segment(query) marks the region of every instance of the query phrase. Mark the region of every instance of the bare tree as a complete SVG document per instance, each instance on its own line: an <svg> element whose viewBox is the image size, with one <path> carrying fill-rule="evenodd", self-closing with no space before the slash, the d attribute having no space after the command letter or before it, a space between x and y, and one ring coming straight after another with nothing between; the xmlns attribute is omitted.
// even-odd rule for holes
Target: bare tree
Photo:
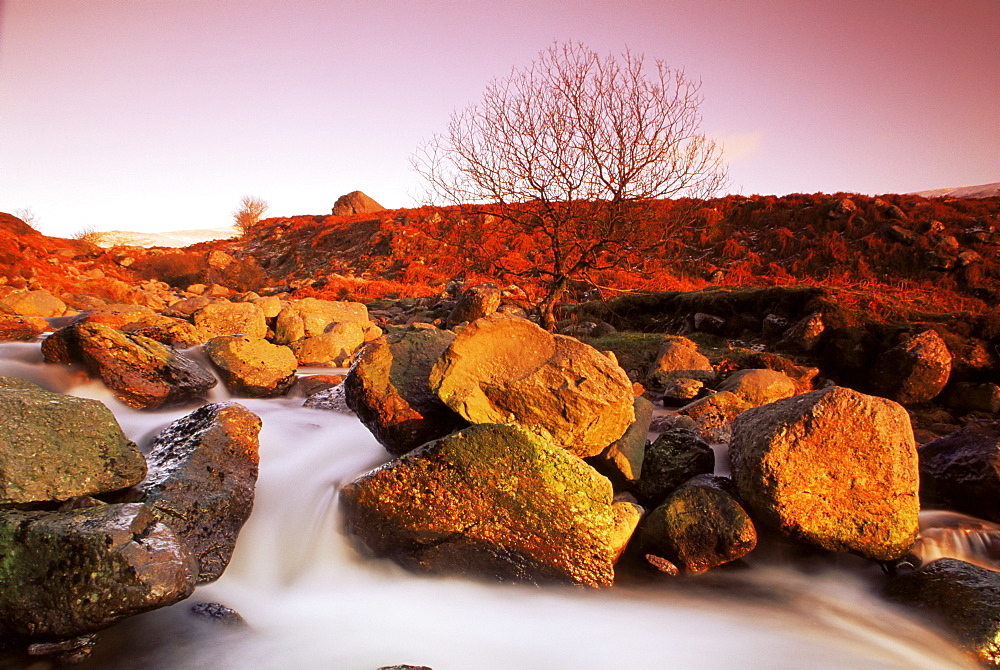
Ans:
<svg viewBox="0 0 1000 670"><path fill-rule="evenodd" d="M267 202L259 198L245 194L241 199L239 208L233 212L234 223L244 235L255 225L259 222L268 208Z"/></svg>
<svg viewBox="0 0 1000 670"><path fill-rule="evenodd" d="M37 216L34 212L31 207L15 209L13 214L34 230L38 230L38 224L39 224Z"/></svg>
<svg viewBox="0 0 1000 670"><path fill-rule="evenodd" d="M700 132L700 83L656 59L649 68L643 56L628 52L603 57L579 43L556 43L541 52L534 62L488 84L480 102L452 115L446 131L421 144L411 162L428 184L428 203L457 205L461 215L450 220L451 239L493 237L499 245L514 245L531 237L534 246L517 267L496 257L489 259L494 271L509 277L532 275L543 278L548 289L537 305L544 326L554 328L554 307L566 291L570 280L599 269L630 268L646 255L664 251L673 234L690 220L676 209L667 217L654 201L667 198L705 198L715 193L728 179L721 148ZM474 244L468 249L473 260L488 245Z"/></svg>

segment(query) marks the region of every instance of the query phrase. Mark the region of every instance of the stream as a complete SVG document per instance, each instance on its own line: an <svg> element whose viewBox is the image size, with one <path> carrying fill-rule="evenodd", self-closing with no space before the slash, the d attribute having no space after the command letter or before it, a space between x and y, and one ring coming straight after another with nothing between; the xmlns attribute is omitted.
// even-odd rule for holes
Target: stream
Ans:
<svg viewBox="0 0 1000 670"><path fill-rule="evenodd" d="M976 668L938 634L878 599L868 577L852 563L805 572L766 564L749 570L724 570L688 580L628 581L607 589L515 586L410 574L388 561L365 557L340 527L336 492L340 486L390 457L354 416L302 407L303 398L237 400L262 417L259 476L254 511L241 534L231 565L217 582L199 587L190 600L128 620L103 633L90 659L76 667L110 669L168 669L327 668L367 670L404 663L440 670L666 668ZM111 408L126 434L144 449L164 426L193 408L140 413L118 402L102 385L67 367L43 364L38 343L0 343L0 376L22 377L50 390L101 400ZM927 523L925 550L955 556L972 550L989 564L989 552L946 531L963 522L940 512ZM239 612L250 625L244 628L227 626L189 613L192 603L218 602ZM212 401L229 400L222 384L213 390ZM32 670L51 667L40 660Z"/></svg>

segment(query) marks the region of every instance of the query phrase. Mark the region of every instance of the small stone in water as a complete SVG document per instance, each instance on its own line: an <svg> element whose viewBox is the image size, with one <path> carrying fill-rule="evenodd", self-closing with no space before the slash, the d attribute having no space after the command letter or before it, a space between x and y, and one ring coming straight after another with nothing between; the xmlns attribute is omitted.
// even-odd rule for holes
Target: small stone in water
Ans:
<svg viewBox="0 0 1000 670"><path fill-rule="evenodd" d="M228 626L241 627L247 626L246 620L237 612L230 608L214 602L208 603L203 602L192 605L190 610L195 616Z"/></svg>
<svg viewBox="0 0 1000 670"><path fill-rule="evenodd" d="M646 554L645 558L647 562L659 571L669 576L678 576L679 570L676 565L664 558L651 554Z"/></svg>

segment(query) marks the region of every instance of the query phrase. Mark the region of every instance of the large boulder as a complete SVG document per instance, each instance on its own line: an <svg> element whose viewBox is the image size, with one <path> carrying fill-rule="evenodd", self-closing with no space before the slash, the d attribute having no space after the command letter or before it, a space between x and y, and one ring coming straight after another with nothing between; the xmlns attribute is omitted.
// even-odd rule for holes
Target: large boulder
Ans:
<svg viewBox="0 0 1000 670"><path fill-rule="evenodd" d="M495 314L475 321L460 332L430 372L430 386L446 404L471 423L513 423L550 435L554 442L580 456L595 456L611 443L621 437L634 420L632 385L625 372L607 356L573 338L549 333L527 320L500 314Z"/></svg>
<svg viewBox="0 0 1000 670"><path fill-rule="evenodd" d="M51 317L60 316L66 312L66 304L47 290L40 289L11 293L0 300L0 311L20 316L33 317Z"/></svg>
<svg viewBox="0 0 1000 670"><path fill-rule="evenodd" d="M944 389L951 373L952 357L944 341L936 331L928 330L909 338L881 355L872 373L873 386L881 394L902 404L912 404L930 401Z"/></svg>
<svg viewBox="0 0 1000 670"><path fill-rule="evenodd" d="M747 504L756 523L831 551L853 551L875 560L892 560L905 555L916 537L919 510L917 453L908 413L895 402L840 387L831 387L789 398L743 412L734 421L730 455L734 480L741 499Z"/></svg>
<svg viewBox="0 0 1000 670"><path fill-rule="evenodd" d="M220 302L206 305L193 313L193 323L209 339L218 336L243 335L256 339L263 339L267 334L267 323L262 308L253 303Z"/></svg>
<svg viewBox="0 0 1000 670"><path fill-rule="evenodd" d="M166 427L155 439L148 454L149 472L144 481L122 495L122 500L143 503L191 549L198 562L198 583L212 581L220 576L229 562L239 533L252 511L259 463L259 433L262 423L256 415L237 403L228 402L205 405Z"/></svg>
<svg viewBox="0 0 1000 670"><path fill-rule="evenodd" d="M732 494L730 479L704 474L692 478L678 488L643 520L639 531L641 552L664 558L688 572L701 572L743 557L755 548L757 540L756 530L748 514Z"/></svg>
<svg viewBox="0 0 1000 670"><path fill-rule="evenodd" d="M488 576L502 580L533 582L569 582L595 586L610 585L614 579L613 561L616 548L612 543L616 522L612 509L612 484L580 459L539 436L516 426L481 424L467 428L415 450L358 478L341 490L340 498L347 525L376 556L389 556L409 568L440 573Z"/></svg>
<svg viewBox="0 0 1000 670"><path fill-rule="evenodd" d="M887 585L886 594L890 599L928 615L951 633L969 653L984 665L993 666L1000 664L1000 573L951 558L942 558L926 565L916 572L899 576Z"/></svg>
<svg viewBox="0 0 1000 670"><path fill-rule="evenodd" d="M295 341L288 345L295 356L299 364L304 366L325 365L344 366L349 364L355 354L365 342L365 331L359 322L343 322L333 324L324 333Z"/></svg>
<svg viewBox="0 0 1000 670"><path fill-rule="evenodd" d="M136 446L123 433L111 411L99 401L74 397L45 391L31 383L18 379L0 378L0 504L66 500L73 497L114 491L138 483L146 475L146 462Z"/></svg>
<svg viewBox="0 0 1000 670"><path fill-rule="evenodd" d="M294 384L298 362L289 347L272 344L265 340L242 336L219 336L211 339L205 346L205 350L227 387L234 395L252 397L274 397L282 395Z"/></svg>
<svg viewBox="0 0 1000 670"><path fill-rule="evenodd" d="M640 502L651 508L656 507L671 493L692 477L702 474L712 474L715 466L715 454L709 445L693 433L685 430L664 432L654 441L646 447L640 477L634 488Z"/></svg>
<svg viewBox="0 0 1000 670"><path fill-rule="evenodd" d="M696 345L685 338L678 338L664 341L657 352L656 358L649 372L649 379L661 386L667 386L676 379L693 379L707 383L711 383L715 378L716 374L708 358L697 351Z"/></svg>
<svg viewBox="0 0 1000 670"><path fill-rule="evenodd" d="M1000 421L981 421L971 423L960 430L924 444L918 449L920 474L920 496L924 505L946 508L1000 523Z"/></svg>
<svg viewBox="0 0 1000 670"><path fill-rule="evenodd" d="M732 373L723 383L718 386L718 391L729 391L753 407L762 405L796 395L796 386L793 380L783 373L775 370L767 369L744 369Z"/></svg>
<svg viewBox="0 0 1000 670"><path fill-rule="evenodd" d="M370 323L367 308L363 303L354 302L332 301L313 298L306 298L288 303L301 319L305 338L323 334L334 324L349 322L359 323L365 328L370 327Z"/></svg>
<svg viewBox="0 0 1000 670"><path fill-rule="evenodd" d="M339 197L332 208L332 214L336 216L350 215L364 213L373 213L384 211L385 208L361 191L354 191Z"/></svg>
<svg viewBox="0 0 1000 670"><path fill-rule="evenodd" d="M434 329L416 329L387 335L367 345L348 374L343 386L347 403L380 443L393 454L400 455L426 443L449 434L466 425L466 421L442 402L430 387L428 380L433 366L454 340L454 333Z"/></svg>
<svg viewBox="0 0 1000 670"><path fill-rule="evenodd" d="M130 616L178 602L193 593L197 564L188 549L144 504L100 505L63 512L0 510L0 573L4 582L0 592L0 641L44 641L70 638L100 630Z"/></svg>
<svg viewBox="0 0 1000 670"><path fill-rule="evenodd" d="M100 377L107 387L124 403L134 408L151 409L182 403L204 397L217 382L215 378L192 361L166 345L140 335L129 335L103 324L86 322L71 325L56 331L43 342L42 351L45 361L51 363L81 363L90 375Z"/></svg>

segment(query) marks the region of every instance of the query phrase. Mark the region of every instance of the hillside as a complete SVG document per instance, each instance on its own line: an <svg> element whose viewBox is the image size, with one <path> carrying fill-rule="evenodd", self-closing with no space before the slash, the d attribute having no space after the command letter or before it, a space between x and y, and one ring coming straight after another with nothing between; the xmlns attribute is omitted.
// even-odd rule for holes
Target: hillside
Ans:
<svg viewBox="0 0 1000 670"><path fill-rule="evenodd" d="M917 195L929 198L941 197L962 198L977 198L996 197L1000 196L1000 182L974 186L938 189L916 192L912 195Z"/></svg>

